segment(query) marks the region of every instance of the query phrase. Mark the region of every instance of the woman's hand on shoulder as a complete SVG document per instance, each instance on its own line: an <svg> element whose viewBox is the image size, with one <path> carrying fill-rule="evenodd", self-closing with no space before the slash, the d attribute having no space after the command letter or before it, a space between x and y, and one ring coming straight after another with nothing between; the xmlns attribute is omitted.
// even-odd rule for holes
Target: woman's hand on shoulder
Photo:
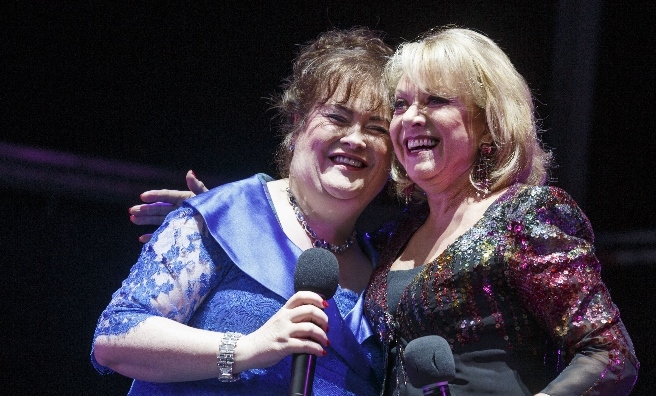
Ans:
<svg viewBox="0 0 656 396"><path fill-rule="evenodd" d="M150 190L145 192L140 195L141 200L146 204L136 205L129 208L130 219L134 224L141 225L161 225L168 214L182 205L183 201L201 193L208 191L203 182L197 179L194 173L191 170L186 173L186 183L189 191L170 190L166 189L158 190ZM145 234L139 237L139 241L146 244L150 239L153 234Z"/></svg>
<svg viewBox="0 0 656 396"><path fill-rule="evenodd" d="M281 309L268 320L264 325L254 332L242 337L234 351L235 364L234 371L239 372L254 368L261 368L270 367L289 355L299 353L312 354L318 356L325 356L324 346L329 345L327 334L328 328L328 318L323 310L325 301L318 294L307 291L302 291L294 294Z"/></svg>

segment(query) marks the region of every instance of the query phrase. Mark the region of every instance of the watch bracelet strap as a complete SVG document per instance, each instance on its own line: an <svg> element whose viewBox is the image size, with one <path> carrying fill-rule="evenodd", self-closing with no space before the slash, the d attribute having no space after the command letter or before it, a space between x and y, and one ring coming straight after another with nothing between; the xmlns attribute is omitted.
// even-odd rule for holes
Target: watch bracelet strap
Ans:
<svg viewBox="0 0 656 396"><path fill-rule="evenodd" d="M234 354L234 349L239 338L243 335L235 332L226 332L224 334L219 347L219 352L217 356L217 363L220 373L218 379L222 382L233 382L238 379L239 375L233 374Z"/></svg>

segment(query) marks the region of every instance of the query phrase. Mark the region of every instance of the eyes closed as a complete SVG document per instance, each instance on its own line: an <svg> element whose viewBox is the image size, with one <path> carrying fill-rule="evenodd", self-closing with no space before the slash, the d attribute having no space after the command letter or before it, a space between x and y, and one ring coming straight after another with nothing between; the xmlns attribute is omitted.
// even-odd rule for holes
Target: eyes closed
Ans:
<svg viewBox="0 0 656 396"><path fill-rule="evenodd" d="M334 105L336 106L325 106L320 112L324 118L328 119L333 124L340 127L349 126L355 123L359 122L358 117L366 117L364 125L363 131L368 131L375 134L389 134L389 130L388 128L389 122L383 118L374 115L367 117L367 115L357 112L342 106Z"/></svg>

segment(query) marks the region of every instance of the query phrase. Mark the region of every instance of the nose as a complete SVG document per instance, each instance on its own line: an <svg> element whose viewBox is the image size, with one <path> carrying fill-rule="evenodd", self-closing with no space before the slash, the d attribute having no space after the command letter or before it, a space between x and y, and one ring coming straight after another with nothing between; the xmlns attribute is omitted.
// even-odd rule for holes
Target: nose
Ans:
<svg viewBox="0 0 656 396"><path fill-rule="evenodd" d="M353 148L362 148L366 147L364 136L362 129L362 126L358 124L354 124L349 127L344 135L340 138L340 142L348 145Z"/></svg>
<svg viewBox="0 0 656 396"><path fill-rule="evenodd" d="M415 125L424 125L426 120L425 115L422 108L416 103L411 104L403 114L402 120L404 124Z"/></svg>

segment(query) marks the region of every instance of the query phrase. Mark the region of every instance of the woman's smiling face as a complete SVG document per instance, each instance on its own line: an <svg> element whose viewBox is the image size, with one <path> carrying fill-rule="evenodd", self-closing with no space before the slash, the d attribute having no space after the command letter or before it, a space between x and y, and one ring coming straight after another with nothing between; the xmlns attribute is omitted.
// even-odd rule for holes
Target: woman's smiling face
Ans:
<svg viewBox="0 0 656 396"><path fill-rule="evenodd" d="M343 103L337 99L344 94L339 90L324 104L318 104L307 117L305 128L300 132L294 143L294 153L290 168L290 177L304 184L309 184L337 198L346 199L356 198L372 200L382 189L388 178L392 153L389 131L389 108L382 105L380 109L372 110L370 105L363 100L356 98Z"/></svg>
<svg viewBox="0 0 656 396"><path fill-rule="evenodd" d="M473 106L468 106L460 97L449 98L427 93L420 89L404 75L398 83L393 104L394 112L390 127L390 134L395 153L399 162L407 172L408 177L424 189L436 183L443 189L455 182L468 177L469 172L477 157L478 147L486 131L484 112Z"/></svg>

